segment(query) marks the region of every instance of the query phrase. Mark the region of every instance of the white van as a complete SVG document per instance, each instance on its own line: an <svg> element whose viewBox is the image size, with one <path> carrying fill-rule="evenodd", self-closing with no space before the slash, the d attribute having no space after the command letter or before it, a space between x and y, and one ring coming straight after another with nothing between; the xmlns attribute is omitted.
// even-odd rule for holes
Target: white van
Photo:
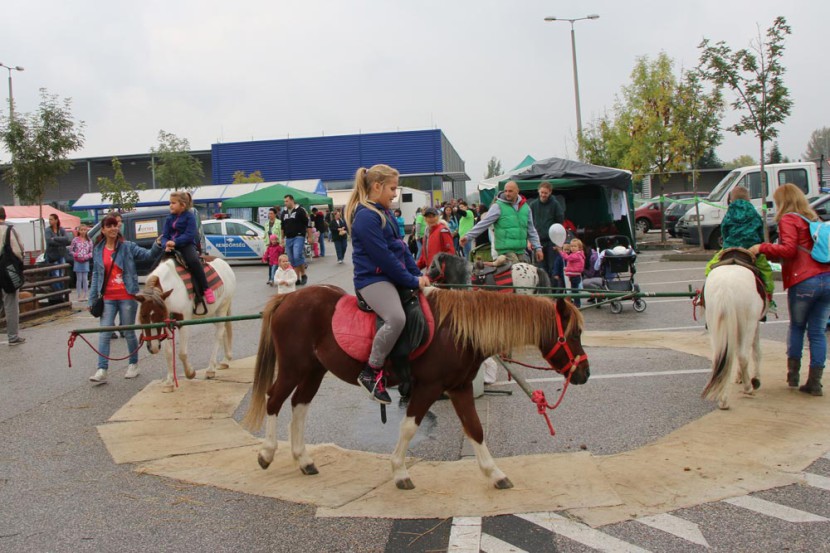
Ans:
<svg viewBox="0 0 830 553"><path fill-rule="evenodd" d="M709 195L704 203L699 203L699 214L703 235L703 244L710 249L719 249L722 243L720 227L724 215L729 194L734 187L741 186L749 191L751 201L760 212L762 201L760 165L737 168L725 176ZM782 184L791 183L799 187L807 197L812 199L820 194L820 185L816 164L812 162L799 162L795 163L769 164L764 167L767 176L768 192L765 200L768 210L768 224L772 227L776 226L772 217L774 209L772 198L774 190ZM697 229L697 214L693 207L677 222L676 234L683 239L684 243L698 245L699 241ZM775 230L771 230L772 238Z"/></svg>

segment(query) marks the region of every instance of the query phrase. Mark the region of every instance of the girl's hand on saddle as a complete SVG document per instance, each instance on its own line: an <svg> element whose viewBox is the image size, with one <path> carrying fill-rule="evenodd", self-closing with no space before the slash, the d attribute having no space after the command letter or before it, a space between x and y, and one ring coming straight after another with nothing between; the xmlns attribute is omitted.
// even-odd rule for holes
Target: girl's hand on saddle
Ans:
<svg viewBox="0 0 830 553"><path fill-rule="evenodd" d="M755 244L748 249L749 252L756 256L760 253L760 244Z"/></svg>
<svg viewBox="0 0 830 553"><path fill-rule="evenodd" d="M174 249L175 249L175 242L171 240L168 240L165 245L165 248L168 252Z"/></svg>
<svg viewBox="0 0 830 553"><path fill-rule="evenodd" d="M419 277L418 276L419 288L421 290L422 290L426 287L431 285L430 279L427 276L423 275Z"/></svg>

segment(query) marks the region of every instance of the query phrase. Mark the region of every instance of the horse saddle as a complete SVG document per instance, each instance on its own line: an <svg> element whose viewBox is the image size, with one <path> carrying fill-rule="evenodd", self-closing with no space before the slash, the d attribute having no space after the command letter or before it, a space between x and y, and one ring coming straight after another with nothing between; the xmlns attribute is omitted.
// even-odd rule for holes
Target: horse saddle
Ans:
<svg viewBox="0 0 830 553"><path fill-rule="evenodd" d="M765 285L760 271L755 264L755 256L749 251L743 248L733 247L721 251L717 262L711 266L711 269L722 266L731 265L737 265L743 267L752 271L755 277L756 288L766 307L768 298ZM699 304L703 307L705 307L703 290L705 289L705 281L704 285L701 289Z"/></svg>
<svg viewBox="0 0 830 553"><path fill-rule="evenodd" d="M399 381L408 382L410 378L409 362L422 354L432 341L435 331L434 318L424 295L415 290L399 289L403 307L406 314L406 324L390 355L391 364ZM362 362L368 361L374 337L383 322L368 306L359 295L345 295L337 302L332 320L332 328L335 339L339 347L352 358Z"/></svg>
<svg viewBox="0 0 830 553"><path fill-rule="evenodd" d="M475 286L513 286L512 267L512 263L500 256L495 262L485 262L478 260L474 263L471 274L471 283ZM513 293L512 289L496 289L496 291L503 293Z"/></svg>
<svg viewBox="0 0 830 553"><path fill-rule="evenodd" d="M204 291L197 290L198 286L195 282L184 260L179 251L175 251L169 256L173 259L175 268L177 273L182 280L186 288L190 300L194 302L194 306L193 313L197 315L204 315L207 311L207 307L204 303L203 296ZM205 259L201 258L202 263L209 288L213 290L220 288L223 284L221 277L210 264L205 263ZM198 309L202 306L202 310Z"/></svg>

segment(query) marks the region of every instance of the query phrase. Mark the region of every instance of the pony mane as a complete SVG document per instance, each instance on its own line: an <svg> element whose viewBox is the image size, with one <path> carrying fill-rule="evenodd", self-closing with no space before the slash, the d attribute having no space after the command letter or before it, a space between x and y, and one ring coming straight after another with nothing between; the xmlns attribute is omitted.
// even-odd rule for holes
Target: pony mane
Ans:
<svg viewBox="0 0 830 553"><path fill-rule="evenodd" d="M537 345L555 334L557 303L543 297L514 294L503 294L449 290L434 290L427 297L440 326L446 320L457 344L468 343L478 353L487 357L527 345ZM577 331L582 332L583 318L581 313L572 303L562 301L557 304L563 305L565 311L560 315L568 321L564 331L566 337L571 337Z"/></svg>

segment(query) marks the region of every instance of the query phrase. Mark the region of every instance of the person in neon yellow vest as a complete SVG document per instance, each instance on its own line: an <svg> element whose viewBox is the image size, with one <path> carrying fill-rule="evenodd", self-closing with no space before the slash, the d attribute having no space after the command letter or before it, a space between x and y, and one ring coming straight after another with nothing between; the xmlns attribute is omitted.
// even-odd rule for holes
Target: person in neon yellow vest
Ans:
<svg viewBox="0 0 830 553"><path fill-rule="evenodd" d="M514 181L510 181L505 184L504 190L498 195L488 211L474 227L468 231L460 241L460 245L464 248L468 241L473 240L492 226L494 231L494 248L499 255L503 255L513 262L521 262L530 263L530 259L527 253L528 241L538 263L544 259L539 235L533 223L532 214L525 198L519 194L519 187Z"/></svg>

